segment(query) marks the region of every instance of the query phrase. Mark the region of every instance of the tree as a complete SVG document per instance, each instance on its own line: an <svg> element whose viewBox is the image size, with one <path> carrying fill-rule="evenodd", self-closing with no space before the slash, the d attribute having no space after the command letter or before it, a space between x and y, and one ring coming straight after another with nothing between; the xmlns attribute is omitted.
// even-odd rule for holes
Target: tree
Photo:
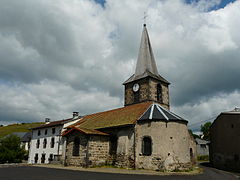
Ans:
<svg viewBox="0 0 240 180"><path fill-rule="evenodd" d="M203 134L203 139L208 140L210 140L210 127L212 123L211 122L207 122L203 125L201 125L201 131Z"/></svg>
<svg viewBox="0 0 240 180"><path fill-rule="evenodd" d="M25 151L21 145L20 139L18 136L14 135L10 135L6 137L0 139L0 163L20 163L24 159Z"/></svg>
<svg viewBox="0 0 240 180"><path fill-rule="evenodd" d="M193 139L200 138L199 135L193 133L192 130L188 129L190 130L188 130L190 134L195 138Z"/></svg>

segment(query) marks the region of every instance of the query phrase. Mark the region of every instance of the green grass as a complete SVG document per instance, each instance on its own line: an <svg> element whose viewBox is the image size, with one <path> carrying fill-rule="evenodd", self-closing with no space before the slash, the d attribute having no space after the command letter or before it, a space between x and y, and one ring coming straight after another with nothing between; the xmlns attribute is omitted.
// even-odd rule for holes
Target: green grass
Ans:
<svg viewBox="0 0 240 180"><path fill-rule="evenodd" d="M209 161L209 155L199 155L198 157L197 155L197 160L200 161Z"/></svg>
<svg viewBox="0 0 240 180"><path fill-rule="evenodd" d="M27 123L17 124L13 124L5 126L0 127L0 138L12 133L17 132L29 132L31 127L32 128L39 126L43 124L41 121L40 123L38 122L36 123Z"/></svg>

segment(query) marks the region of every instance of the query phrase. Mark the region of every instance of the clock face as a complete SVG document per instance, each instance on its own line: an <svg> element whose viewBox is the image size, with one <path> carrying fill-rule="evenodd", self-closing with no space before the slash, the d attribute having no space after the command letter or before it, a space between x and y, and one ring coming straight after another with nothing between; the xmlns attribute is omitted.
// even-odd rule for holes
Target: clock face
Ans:
<svg viewBox="0 0 240 180"><path fill-rule="evenodd" d="M133 87L133 91L136 92L139 90L139 84L134 84Z"/></svg>

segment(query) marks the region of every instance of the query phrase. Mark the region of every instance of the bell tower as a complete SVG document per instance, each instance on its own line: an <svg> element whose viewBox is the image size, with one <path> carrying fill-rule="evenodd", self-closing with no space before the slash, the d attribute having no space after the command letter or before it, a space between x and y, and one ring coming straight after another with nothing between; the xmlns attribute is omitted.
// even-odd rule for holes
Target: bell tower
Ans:
<svg viewBox="0 0 240 180"><path fill-rule="evenodd" d="M124 104L125 106L143 102L148 101L153 101L158 103L164 107L170 110L169 99L169 89L168 87L170 83L168 81L158 74L158 72L156 64L151 46L146 26L144 23L143 30L141 40L135 72L130 78L123 83L125 87L125 99Z"/></svg>

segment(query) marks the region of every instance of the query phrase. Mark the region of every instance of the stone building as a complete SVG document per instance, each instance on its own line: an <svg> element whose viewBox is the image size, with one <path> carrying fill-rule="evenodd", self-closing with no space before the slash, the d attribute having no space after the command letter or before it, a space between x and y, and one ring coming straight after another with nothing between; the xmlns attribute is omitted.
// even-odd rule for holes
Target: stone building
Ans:
<svg viewBox="0 0 240 180"><path fill-rule="evenodd" d="M194 139L196 140L197 150L197 155L201 155L199 156L204 155L209 155L209 143L210 143L209 141L198 138Z"/></svg>
<svg viewBox="0 0 240 180"><path fill-rule="evenodd" d="M123 84L125 88L125 106L120 108L84 116L81 120L66 130L63 134L66 140L66 146L63 159L65 165L74 165L87 167L108 164L112 164L119 167L148 169L161 170L169 170L189 168L195 160L196 150L196 145L187 128L187 121L170 111L169 98L169 91L168 87L170 83L165 79L159 75L153 54L146 26L144 25L135 73L127 80Z"/></svg>
<svg viewBox="0 0 240 180"><path fill-rule="evenodd" d="M210 131L210 161L214 167L233 171L239 171L240 173L240 109L236 108L232 111L226 112L222 112L215 120L211 126Z"/></svg>

